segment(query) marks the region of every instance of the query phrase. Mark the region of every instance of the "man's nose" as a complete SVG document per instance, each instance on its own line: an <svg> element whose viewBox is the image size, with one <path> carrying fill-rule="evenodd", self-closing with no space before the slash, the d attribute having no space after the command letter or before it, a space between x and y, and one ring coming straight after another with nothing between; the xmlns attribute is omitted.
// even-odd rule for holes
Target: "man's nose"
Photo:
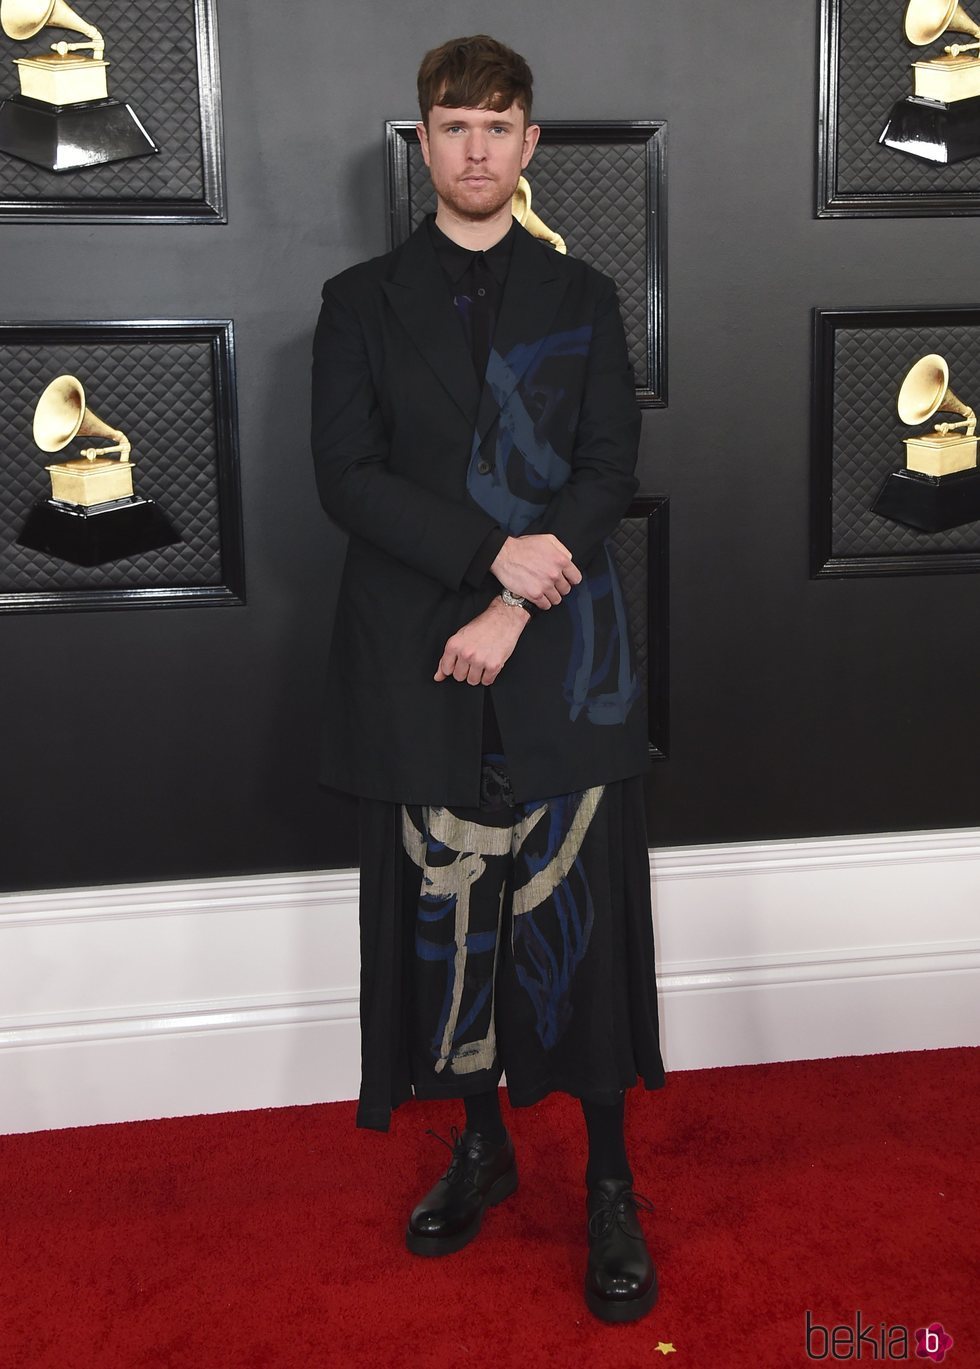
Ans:
<svg viewBox="0 0 980 1369"><path fill-rule="evenodd" d="M487 155L487 147L485 135L480 132L472 133L468 143L467 154L469 159L475 161L481 161L485 159Z"/></svg>

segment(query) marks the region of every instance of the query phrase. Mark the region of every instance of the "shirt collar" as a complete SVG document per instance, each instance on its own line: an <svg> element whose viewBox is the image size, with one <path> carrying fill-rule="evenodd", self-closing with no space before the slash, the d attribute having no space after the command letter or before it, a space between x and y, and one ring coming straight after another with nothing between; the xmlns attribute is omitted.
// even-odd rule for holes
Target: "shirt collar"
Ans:
<svg viewBox="0 0 980 1369"><path fill-rule="evenodd" d="M456 243L437 227L434 214L429 214L427 218L432 242L441 265L453 284L457 284L479 254ZM514 218L507 233L490 248L483 253L487 265L499 285L503 286L507 276L518 222Z"/></svg>

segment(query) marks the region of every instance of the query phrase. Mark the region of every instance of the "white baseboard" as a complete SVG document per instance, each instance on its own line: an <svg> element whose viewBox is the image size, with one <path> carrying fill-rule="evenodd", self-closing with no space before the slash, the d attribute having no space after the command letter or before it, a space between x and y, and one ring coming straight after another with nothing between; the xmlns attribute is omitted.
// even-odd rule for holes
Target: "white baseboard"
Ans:
<svg viewBox="0 0 980 1369"><path fill-rule="evenodd" d="M0 1133L150 1118L353 1099L359 1082L357 873L347 870L0 895ZM677 848L650 852L663 1046L667 1070L978 1044L980 985L980 830Z"/></svg>

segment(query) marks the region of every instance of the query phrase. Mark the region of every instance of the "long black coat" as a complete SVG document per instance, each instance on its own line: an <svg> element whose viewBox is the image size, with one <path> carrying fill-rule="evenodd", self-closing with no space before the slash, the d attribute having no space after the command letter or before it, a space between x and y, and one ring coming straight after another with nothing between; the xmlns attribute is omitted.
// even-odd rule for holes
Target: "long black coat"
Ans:
<svg viewBox="0 0 980 1369"><path fill-rule="evenodd" d="M616 569L606 543L638 487L634 472L641 421L613 282L579 260L565 258L518 227L483 391L426 224L391 253L350 268L326 283L314 345L312 442L318 487L324 508L350 536L327 672L320 781L355 795L401 803L477 806L479 799L481 720L486 687L491 690L516 801L534 800L642 773L649 767L645 710ZM476 552L496 525L511 533L552 532L567 546L584 579L558 605L531 618L493 686L432 679L448 636L486 607L501 586L489 572L474 586L465 577Z"/></svg>

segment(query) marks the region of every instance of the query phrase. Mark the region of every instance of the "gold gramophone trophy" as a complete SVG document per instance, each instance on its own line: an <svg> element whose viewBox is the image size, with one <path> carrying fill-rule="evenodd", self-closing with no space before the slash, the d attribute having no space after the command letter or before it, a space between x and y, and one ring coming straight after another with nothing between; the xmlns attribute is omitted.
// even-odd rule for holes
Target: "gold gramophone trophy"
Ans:
<svg viewBox="0 0 980 1369"><path fill-rule="evenodd" d="M47 466L51 484L51 496L35 501L17 543L89 567L181 541L168 519L154 502L134 494L131 446L126 434L104 422L87 406L83 385L75 376L64 374L51 381L38 400L33 421L33 438L40 450L51 453L63 451L77 436L111 439L110 444L82 449L79 457Z"/></svg>
<svg viewBox="0 0 980 1369"><path fill-rule="evenodd" d="M527 178L520 176L512 201L512 214L533 236L551 244L558 253L567 254L567 249L564 239L557 233L547 227L531 209L531 188Z"/></svg>
<svg viewBox="0 0 980 1369"><path fill-rule="evenodd" d="M939 412L962 415L958 421L939 422L932 431L904 439L906 450L906 466L889 474L871 510L878 514L923 531L938 532L980 518L980 472L977 467L976 413L955 395L949 385L948 363L938 354L928 354L914 364L903 381L896 404L901 421L910 426L923 424Z"/></svg>
<svg viewBox="0 0 980 1369"><path fill-rule="evenodd" d="M61 41L51 44L51 50L16 59L21 91L0 103L0 151L57 173L155 153L159 150L129 105L108 96L104 35L73 11L64 0L0 0L0 25L9 38L25 42L49 26L81 33L88 41L72 43Z"/></svg>
<svg viewBox="0 0 980 1369"><path fill-rule="evenodd" d="M895 103L878 143L924 160L947 165L980 154L980 41L948 43L941 54L915 61L912 65L914 75L913 94ZM915 46L926 47L948 32L968 35L975 40L980 40L980 27L956 0L909 0L904 22L905 35Z"/></svg>

